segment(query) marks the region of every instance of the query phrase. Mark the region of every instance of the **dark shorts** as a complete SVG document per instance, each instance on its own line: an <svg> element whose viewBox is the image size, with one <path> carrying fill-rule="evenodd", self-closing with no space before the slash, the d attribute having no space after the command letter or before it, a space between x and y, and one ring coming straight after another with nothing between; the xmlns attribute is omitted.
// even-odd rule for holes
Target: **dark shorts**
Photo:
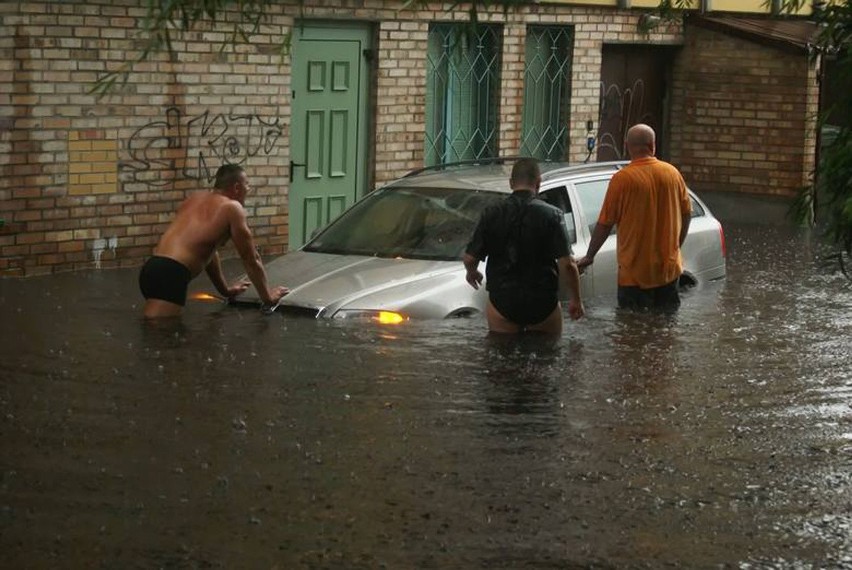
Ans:
<svg viewBox="0 0 852 570"><path fill-rule="evenodd" d="M543 293L520 290L505 290L501 291L489 291L489 297L490 301L501 315L510 321L521 326L537 324L545 320L553 311L556 307L558 302L557 296L553 293Z"/></svg>
<svg viewBox="0 0 852 570"><path fill-rule="evenodd" d="M670 283L656 288L644 289L634 286L619 286L617 295L619 307L624 309L639 310L656 309L665 311L676 310L680 305L680 300L678 288L679 279L676 279Z"/></svg>
<svg viewBox="0 0 852 570"><path fill-rule="evenodd" d="M139 274L139 284L141 292L145 299L157 299L184 306L186 302L188 284L192 278L190 270L178 261L166 257L154 256L146 261Z"/></svg>

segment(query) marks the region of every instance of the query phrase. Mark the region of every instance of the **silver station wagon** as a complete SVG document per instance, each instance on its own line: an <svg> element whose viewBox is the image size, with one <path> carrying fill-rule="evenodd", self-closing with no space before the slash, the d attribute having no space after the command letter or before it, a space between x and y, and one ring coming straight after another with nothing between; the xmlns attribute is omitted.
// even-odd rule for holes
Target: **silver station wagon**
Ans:
<svg viewBox="0 0 852 570"><path fill-rule="evenodd" d="M497 159L490 163L460 163L417 170L365 196L319 232L300 249L270 261L266 266L270 284L283 284L292 289L274 309L279 312L296 313L318 318L363 318L385 323L396 323L411 319L440 318L468 316L483 312L487 297L485 289L475 290L467 284L461 256L483 210L512 192L508 185L512 159ZM628 162L577 164L541 163L542 181L539 198L563 210L576 259L586 252L611 176ZM683 287L694 286L726 276L724 233L720 223L691 191L693 218L683 249L684 271L680 281ZM605 301L614 305L617 283L616 238L615 230L580 278L584 301L607 295ZM241 303L260 303L252 288L236 300Z"/></svg>

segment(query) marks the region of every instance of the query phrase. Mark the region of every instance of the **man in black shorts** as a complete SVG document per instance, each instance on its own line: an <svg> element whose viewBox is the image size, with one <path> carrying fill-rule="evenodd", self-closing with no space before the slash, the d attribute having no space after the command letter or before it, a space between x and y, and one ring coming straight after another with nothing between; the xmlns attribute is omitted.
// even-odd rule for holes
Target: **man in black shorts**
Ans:
<svg viewBox="0 0 852 570"><path fill-rule="evenodd" d="M541 180L539 167L536 159L524 158L515 162L510 179L512 194L497 205L487 208L483 213L463 256L467 282L477 290L484 278L478 267L480 261L488 260L486 269L489 298L486 311L489 328L492 332L513 333L524 331L536 331L554 334L561 334L563 320L558 295L561 282L570 291L569 314L575 320L583 316L584 310L580 295L578 268L573 258L563 211L536 198Z"/></svg>
<svg viewBox="0 0 852 570"><path fill-rule="evenodd" d="M243 293L249 285L248 281L241 280L228 285L225 279L217 249L230 239L241 258L250 282L254 285L261 300L266 305L273 305L289 291L283 286L270 287L260 256L256 250L244 207L244 201L251 187L245 170L238 165L226 164L217 171L213 191L194 192L182 202L174 218L154 249L153 256L148 259L140 271L139 286L145 300L143 315L148 318L179 316L186 301L187 287L190 281L204 270L221 295L231 298Z"/></svg>

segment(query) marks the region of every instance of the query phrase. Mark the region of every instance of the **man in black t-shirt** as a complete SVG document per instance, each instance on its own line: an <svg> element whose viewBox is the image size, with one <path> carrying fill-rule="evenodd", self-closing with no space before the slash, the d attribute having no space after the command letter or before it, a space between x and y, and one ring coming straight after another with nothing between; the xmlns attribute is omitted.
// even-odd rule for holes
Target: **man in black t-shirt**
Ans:
<svg viewBox="0 0 852 570"><path fill-rule="evenodd" d="M572 319L579 319L585 313L580 295L578 268L573 258L563 211L536 198L542 180L536 159L524 158L515 162L510 179L511 196L484 211L463 256L467 282L477 290L482 284L483 276L478 267L480 261L488 260L486 287L489 293L486 315L490 331L514 334L525 330L561 334L563 321L558 293L561 280L570 292L569 313Z"/></svg>

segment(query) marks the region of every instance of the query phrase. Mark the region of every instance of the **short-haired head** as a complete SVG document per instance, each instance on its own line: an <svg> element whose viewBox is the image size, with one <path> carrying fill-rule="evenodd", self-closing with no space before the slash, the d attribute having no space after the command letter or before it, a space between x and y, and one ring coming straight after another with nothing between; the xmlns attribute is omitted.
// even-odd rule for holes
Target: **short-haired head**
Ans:
<svg viewBox="0 0 852 570"><path fill-rule="evenodd" d="M522 190L537 190L540 184L541 175L538 161L533 158L521 158L514 163L510 178L510 186L513 190L517 189Z"/></svg>
<svg viewBox="0 0 852 570"><path fill-rule="evenodd" d="M221 190L226 190L232 187L236 183L240 181L240 176L244 171L242 166L235 164L223 164L217 171L215 177L214 188Z"/></svg>

